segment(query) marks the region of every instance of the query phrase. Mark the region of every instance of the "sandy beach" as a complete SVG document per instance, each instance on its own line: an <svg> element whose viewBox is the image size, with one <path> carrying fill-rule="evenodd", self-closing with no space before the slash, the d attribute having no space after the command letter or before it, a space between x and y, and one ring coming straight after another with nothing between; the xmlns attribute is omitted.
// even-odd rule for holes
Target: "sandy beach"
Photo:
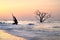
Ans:
<svg viewBox="0 0 60 40"><path fill-rule="evenodd" d="M15 36L7 33L3 30L0 30L0 40L26 40L24 38Z"/></svg>

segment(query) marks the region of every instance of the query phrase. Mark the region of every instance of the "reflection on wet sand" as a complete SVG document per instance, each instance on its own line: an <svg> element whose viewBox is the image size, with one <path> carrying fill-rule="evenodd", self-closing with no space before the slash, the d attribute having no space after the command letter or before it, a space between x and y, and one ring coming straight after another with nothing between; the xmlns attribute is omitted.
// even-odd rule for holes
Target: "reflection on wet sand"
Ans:
<svg viewBox="0 0 60 40"><path fill-rule="evenodd" d="M2 30L0 30L0 40L25 40L25 39L21 37L17 37L13 35L9 34Z"/></svg>

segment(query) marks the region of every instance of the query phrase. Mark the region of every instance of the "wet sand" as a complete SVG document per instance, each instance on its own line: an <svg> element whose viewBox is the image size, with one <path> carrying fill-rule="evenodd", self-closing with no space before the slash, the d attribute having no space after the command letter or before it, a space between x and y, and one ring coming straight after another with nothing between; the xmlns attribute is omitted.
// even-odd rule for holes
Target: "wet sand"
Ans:
<svg viewBox="0 0 60 40"><path fill-rule="evenodd" d="M27 40L21 37L19 37L9 34L2 30L0 30L0 40Z"/></svg>

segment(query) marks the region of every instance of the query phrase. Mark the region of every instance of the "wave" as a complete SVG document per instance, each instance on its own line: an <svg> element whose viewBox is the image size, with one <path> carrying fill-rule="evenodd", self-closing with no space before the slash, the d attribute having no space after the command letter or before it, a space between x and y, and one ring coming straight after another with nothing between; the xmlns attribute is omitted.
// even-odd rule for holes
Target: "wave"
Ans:
<svg viewBox="0 0 60 40"><path fill-rule="evenodd" d="M21 23L17 25L13 25L10 23L5 24L7 23L4 24L0 24L0 30L4 30L8 33L13 35L26 38L28 40L37 40L35 39L39 40L43 40L41 39L45 40L46 38L46 40L51 39L52 40L54 36L54 39L58 39L55 37L60 37L60 30L59 32L60 28L60 23L42 23L32 22L28 22L24 21L26 22L21 22ZM29 25L29 24L33 24L34 25Z"/></svg>

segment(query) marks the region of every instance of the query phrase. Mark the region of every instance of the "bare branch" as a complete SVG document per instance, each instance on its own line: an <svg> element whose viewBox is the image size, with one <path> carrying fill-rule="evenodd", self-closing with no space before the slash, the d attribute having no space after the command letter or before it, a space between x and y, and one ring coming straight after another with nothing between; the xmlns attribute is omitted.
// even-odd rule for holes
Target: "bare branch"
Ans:
<svg viewBox="0 0 60 40"><path fill-rule="evenodd" d="M40 16L41 14L42 13L38 10L35 12L37 16Z"/></svg>
<svg viewBox="0 0 60 40"><path fill-rule="evenodd" d="M44 19L43 21L44 21L51 17L51 15L47 15Z"/></svg>

